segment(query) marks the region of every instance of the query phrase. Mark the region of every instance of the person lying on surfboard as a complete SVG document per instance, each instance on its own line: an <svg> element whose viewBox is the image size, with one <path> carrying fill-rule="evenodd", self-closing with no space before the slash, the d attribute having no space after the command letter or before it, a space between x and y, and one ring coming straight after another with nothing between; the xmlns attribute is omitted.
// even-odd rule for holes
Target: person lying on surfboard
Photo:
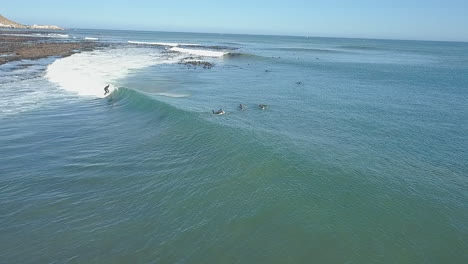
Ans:
<svg viewBox="0 0 468 264"><path fill-rule="evenodd" d="M224 114L226 112L224 110L220 109L217 111L212 110L213 114L220 115Z"/></svg>

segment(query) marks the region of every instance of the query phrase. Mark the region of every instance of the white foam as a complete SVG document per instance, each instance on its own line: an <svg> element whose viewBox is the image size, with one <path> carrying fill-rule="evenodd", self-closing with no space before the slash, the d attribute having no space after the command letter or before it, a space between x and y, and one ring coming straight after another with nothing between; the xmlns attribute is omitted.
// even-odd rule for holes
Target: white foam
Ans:
<svg viewBox="0 0 468 264"><path fill-rule="evenodd" d="M95 41L99 40L99 38L91 37L85 37L85 40L91 40Z"/></svg>
<svg viewBox="0 0 468 264"><path fill-rule="evenodd" d="M189 54L207 57L221 57L227 54L228 54L228 52L222 51L215 51L205 50L193 49L189 49L177 47L174 47L169 50L174 51L175 51L183 53L187 53Z"/></svg>
<svg viewBox="0 0 468 264"><path fill-rule="evenodd" d="M179 46L202 46L199 44L185 43L179 43Z"/></svg>
<svg viewBox="0 0 468 264"><path fill-rule="evenodd" d="M176 63L180 58L170 58L164 57L158 50L143 48L121 48L117 49L111 49L99 50L75 54L71 56L57 60L47 67L46 76L51 82L57 83L62 88L68 91L76 93L83 96L104 97L104 87L108 84L116 84L116 80L124 77L132 71L153 65L167 63ZM117 88L111 85L110 90L111 92Z"/></svg>
<svg viewBox="0 0 468 264"><path fill-rule="evenodd" d="M38 37L45 38L69 38L69 35L67 34L60 34L54 33L42 34L38 33L30 34L16 34L13 33L9 34L1 34L4 35L12 36L29 37Z"/></svg>
<svg viewBox="0 0 468 264"><path fill-rule="evenodd" d="M48 81L42 78L33 78L31 79L17 80L13 82L5 83L0 84L0 92L3 96L0 96L0 119L5 116L14 115L23 112L27 112L48 105L52 105L59 101L67 100L68 96L53 89L53 88ZM4 79L0 78L0 82Z"/></svg>
<svg viewBox="0 0 468 264"><path fill-rule="evenodd" d="M50 33L45 35L47 35L47 37L58 38L69 38L69 35L67 34L62 34Z"/></svg>
<svg viewBox="0 0 468 264"><path fill-rule="evenodd" d="M152 42L134 41L128 41L128 43L132 44L149 45L166 46L170 47L187 46L200 46L200 44L184 43L177 43L159 42Z"/></svg>

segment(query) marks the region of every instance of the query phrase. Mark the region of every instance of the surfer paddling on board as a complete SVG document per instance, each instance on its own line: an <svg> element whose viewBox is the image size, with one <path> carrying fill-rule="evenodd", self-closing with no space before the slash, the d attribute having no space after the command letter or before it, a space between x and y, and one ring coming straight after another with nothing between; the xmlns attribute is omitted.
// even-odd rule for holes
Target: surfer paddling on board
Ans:
<svg viewBox="0 0 468 264"><path fill-rule="evenodd" d="M218 115L226 114L225 113L225 111L221 109L220 109L217 111L212 110L212 113Z"/></svg>
<svg viewBox="0 0 468 264"><path fill-rule="evenodd" d="M104 88L104 93L105 91L104 95L108 94L109 92L110 94L109 88L110 84L107 84Z"/></svg>

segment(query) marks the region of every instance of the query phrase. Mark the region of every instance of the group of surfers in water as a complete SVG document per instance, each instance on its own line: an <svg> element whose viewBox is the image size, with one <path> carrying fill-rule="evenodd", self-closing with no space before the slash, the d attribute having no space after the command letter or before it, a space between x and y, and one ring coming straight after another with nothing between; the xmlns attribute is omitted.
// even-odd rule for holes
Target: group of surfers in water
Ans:
<svg viewBox="0 0 468 264"><path fill-rule="evenodd" d="M216 111L212 110L212 113L218 115L226 114L224 113L226 112L222 109L220 109ZM110 88L110 84L107 84L104 88L104 95L106 95L110 93L109 86ZM267 107L268 106L264 104L260 104L259 107L260 109L265 110ZM244 104L240 104L239 107L240 110L245 110L247 108Z"/></svg>
<svg viewBox="0 0 468 264"><path fill-rule="evenodd" d="M222 109L220 109L217 111L212 110L212 113L217 115L221 115L227 113ZM260 109L265 110L268 106L264 104L260 104L259 107ZM245 110L247 108L244 104L240 104L239 107L240 110Z"/></svg>

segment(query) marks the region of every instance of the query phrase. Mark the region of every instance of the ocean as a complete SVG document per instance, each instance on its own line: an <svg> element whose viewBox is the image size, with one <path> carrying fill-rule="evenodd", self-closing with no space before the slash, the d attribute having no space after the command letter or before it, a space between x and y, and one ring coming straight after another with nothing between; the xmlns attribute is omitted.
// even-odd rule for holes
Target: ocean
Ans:
<svg viewBox="0 0 468 264"><path fill-rule="evenodd" d="M41 36L66 42L78 40L99 42L106 45L93 51L83 51L68 57L12 62L0 66L0 263L468 263L468 43L357 39L70 29L62 33ZM110 95L103 96L107 83L110 87ZM212 114L219 109L224 109L225 115Z"/></svg>

